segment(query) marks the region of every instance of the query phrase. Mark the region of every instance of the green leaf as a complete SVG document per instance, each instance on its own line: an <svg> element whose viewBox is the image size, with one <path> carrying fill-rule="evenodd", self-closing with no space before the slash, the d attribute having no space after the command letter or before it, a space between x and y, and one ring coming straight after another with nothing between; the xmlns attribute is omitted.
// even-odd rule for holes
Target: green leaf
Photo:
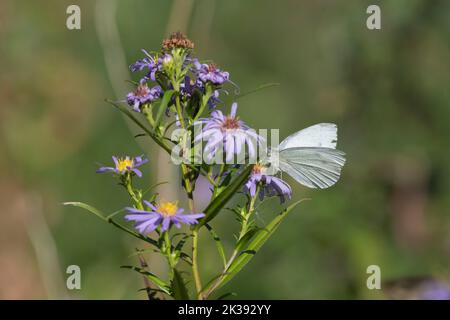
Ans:
<svg viewBox="0 0 450 320"><path fill-rule="evenodd" d="M150 272L149 272L142 268L135 266L121 266L121 268L134 270L135 271L141 274L146 277L162 290L166 294L170 295L170 288L168 284L157 276Z"/></svg>
<svg viewBox="0 0 450 320"><path fill-rule="evenodd" d="M206 92L202 95L201 96L200 106L195 115L193 120L196 121L203 113L207 105L209 100L213 94L213 90L212 89L211 84L207 84L206 87Z"/></svg>
<svg viewBox="0 0 450 320"><path fill-rule="evenodd" d="M222 273L220 273L215 276L209 281L204 286L200 292L203 293L204 293L212 287L218 279L223 278L224 274Z"/></svg>
<svg viewBox="0 0 450 320"><path fill-rule="evenodd" d="M162 116L167 108L168 104L169 103L171 98L175 92L174 90L166 90L159 106L159 107L155 120L155 128L158 127L159 124L161 120Z"/></svg>
<svg viewBox="0 0 450 320"><path fill-rule="evenodd" d="M180 272L176 269L172 270L174 271L172 283L172 290L174 299L179 300L190 300L190 299L186 285L183 278L182 277Z"/></svg>
<svg viewBox="0 0 450 320"><path fill-rule="evenodd" d="M157 247L158 247L157 241L143 235L132 230L127 227L120 224L113 220L112 216L119 212L113 213L107 216L97 209L87 204L80 202L64 202L63 205L68 206L73 206L77 207L82 208L92 213L99 218L104 221L110 223L119 229L137 238L145 241Z"/></svg>
<svg viewBox="0 0 450 320"><path fill-rule="evenodd" d="M219 193L229 185L231 181L231 179L233 175L234 174L229 174L227 175L226 175L224 179L220 182L219 189L218 188L219 192ZM238 171L233 171L233 173L237 172Z"/></svg>
<svg viewBox="0 0 450 320"><path fill-rule="evenodd" d="M66 206L73 206L82 208L92 213L101 219L105 221L107 221L107 219L103 213L99 210L94 207L89 205L85 203L79 202L64 202L63 205Z"/></svg>
<svg viewBox="0 0 450 320"><path fill-rule="evenodd" d="M105 218L109 220L110 219L111 219L118 214L124 212L124 209L119 209L121 210L118 210L112 213L105 217Z"/></svg>
<svg viewBox="0 0 450 320"><path fill-rule="evenodd" d="M236 245L235 250L239 253L250 240L254 235L260 231L264 231L265 230L261 228L254 226L256 227L253 227L244 234L239 240Z"/></svg>
<svg viewBox="0 0 450 320"><path fill-rule="evenodd" d="M288 214L291 211L303 200L301 200L294 203L285 209L278 215L263 229L256 235L246 248L233 262L228 269L226 273L223 277L220 286L217 287L217 289L221 287L233 278L251 259L258 251L271 235L273 234L280 224Z"/></svg>
<svg viewBox="0 0 450 320"><path fill-rule="evenodd" d="M190 236L191 235L186 235L182 237L179 241L175 247L175 251L181 252L179 251L181 251L183 247L186 242L186 241Z"/></svg>
<svg viewBox="0 0 450 320"><path fill-rule="evenodd" d="M222 244L221 240L217 234L209 224L205 224L206 229L207 228L216 244L217 249L222 260L224 268L226 265L227 261L223 244Z"/></svg>
<svg viewBox="0 0 450 320"><path fill-rule="evenodd" d="M204 211L205 215L196 226L197 229L204 225L216 216L220 211L232 197L237 192L238 192L247 180L253 168L252 164L246 167L223 191L217 195Z"/></svg>
<svg viewBox="0 0 450 320"><path fill-rule="evenodd" d="M236 100L246 96L253 93L257 92L263 89L269 88L271 87L280 86L280 83L265 83L267 84L263 84L254 89L244 93L240 94L235 97Z"/></svg>
<svg viewBox="0 0 450 320"><path fill-rule="evenodd" d="M164 182L160 182L152 185L148 188L142 193L143 197L145 195L152 190L158 186L169 183L166 181L162 181ZM151 202L150 200L149 202Z"/></svg>
<svg viewBox="0 0 450 320"><path fill-rule="evenodd" d="M171 155L171 148L165 144L163 140L160 139L157 135L152 132L142 123L135 116L130 110L112 101L108 100L105 101L109 103L123 113L142 129L150 137L160 146L167 152Z"/></svg>

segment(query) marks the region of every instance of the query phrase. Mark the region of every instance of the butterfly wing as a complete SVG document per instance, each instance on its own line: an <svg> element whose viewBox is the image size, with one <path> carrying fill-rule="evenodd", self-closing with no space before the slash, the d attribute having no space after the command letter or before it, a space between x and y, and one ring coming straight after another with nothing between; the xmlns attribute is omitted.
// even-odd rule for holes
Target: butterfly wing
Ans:
<svg viewBox="0 0 450 320"><path fill-rule="evenodd" d="M279 150L290 148L303 147L311 147L336 148L337 138L337 125L330 123L321 123L309 127L299 131L289 136L279 144Z"/></svg>
<svg viewBox="0 0 450 320"><path fill-rule="evenodd" d="M279 151L279 163L280 169L288 174L298 182L301 184L311 188L327 188L335 184L339 179L342 167L345 163L345 153L336 149L319 147L296 147L284 149Z"/></svg>

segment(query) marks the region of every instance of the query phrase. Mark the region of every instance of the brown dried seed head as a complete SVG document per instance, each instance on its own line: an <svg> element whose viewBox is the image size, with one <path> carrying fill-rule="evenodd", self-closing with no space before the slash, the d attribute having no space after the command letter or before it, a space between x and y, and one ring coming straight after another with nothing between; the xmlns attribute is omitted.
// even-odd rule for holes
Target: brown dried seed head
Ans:
<svg viewBox="0 0 450 320"><path fill-rule="evenodd" d="M163 40L162 44L162 48L166 51L170 51L174 48L178 48L193 49L195 44L180 32L173 32L168 39Z"/></svg>

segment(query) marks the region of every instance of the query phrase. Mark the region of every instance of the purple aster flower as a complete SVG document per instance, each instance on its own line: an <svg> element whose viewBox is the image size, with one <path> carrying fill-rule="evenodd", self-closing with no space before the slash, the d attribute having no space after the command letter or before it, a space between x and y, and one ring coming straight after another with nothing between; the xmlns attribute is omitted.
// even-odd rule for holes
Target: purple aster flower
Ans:
<svg viewBox="0 0 450 320"><path fill-rule="evenodd" d="M281 204L285 202L286 198L291 199L292 191L290 187L286 182L281 179L274 176L269 175L265 174L267 167L257 162L254 166L251 174L249 179L245 185L244 189L250 196L254 197L256 193L258 184L260 184L260 189L259 196L262 201L265 196L279 196Z"/></svg>
<svg viewBox="0 0 450 320"><path fill-rule="evenodd" d="M436 282L427 285L422 293L420 298L426 300L450 300L450 289L448 286L441 283Z"/></svg>
<svg viewBox="0 0 450 320"><path fill-rule="evenodd" d="M137 61L129 66L130 70L133 72L141 71L146 68L147 70L148 68L148 73L141 82L150 79L155 82L156 76L156 72L161 71L162 67L162 59L157 56L154 57L149 54L146 50L142 49L142 52L147 56L142 59Z"/></svg>
<svg viewBox="0 0 450 320"><path fill-rule="evenodd" d="M197 75L199 80L206 84L207 80L216 85L220 85L229 80L229 73L220 69L214 64L201 64L196 58L193 62L195 68L195 72Z"/></svg>
<svg viewBox="0 0 450 320"><path fill-rule="evenodd" d="M137 86L136 91L130 92L127 96L127 103L132 106L134 111L139 112L141 111L140 108L143 104L152 102L157 99L162 95L162 90L160 86L155 86L149 89L146 83L142 83Z"/></svg>
<svg viewBox="0 0 450 320"><path fill-rule="evenodd" d="M140 156L132 158L128 156L124 158L118 158L114 155L112 158L115 164L115 167L101 167L95 172L100 173L112 172L121 175L131 172L131 173L135 173L138 177L142 177L142 172L136 168L148 162L148 159L143 158L143 156Z"/></svg>
<svg viewBox="0 0 450 320"><path fill-rule="evenodd" d="M215 156L217 152L224 151L226 155L226 160L228 164L233 158L235 154L239 155L247 145L248 149L248 154L250 158L254 158L256 154L256 148L264 139L251 129L242 121L236 116L237 108L237 103L233 103L232 106L230 115L226 116L219 110L214 110L211 114L211 118L201 119L195 123L200 123L204 124L202 131L195 139L195 143L203 139L208 141L205 146L204 152L210 160Z"/></svg>
<svg viewBox="0 0 450 320"><path fill-rule="evenodd" d="M183 223L188 225L197 224L199 219L206 215L202 213L183 214L184 209L178 207L176 202L162 202L156 206L149 202L144 200L145 205L152 211L139 210L128 206L125 210L131 214L125 216L125 220L137 222L135 228L142 234L146 235L152 232L159 226L161 226L161 231L163 232L169 229L170 225L173 224L179 229Z"/></svg>

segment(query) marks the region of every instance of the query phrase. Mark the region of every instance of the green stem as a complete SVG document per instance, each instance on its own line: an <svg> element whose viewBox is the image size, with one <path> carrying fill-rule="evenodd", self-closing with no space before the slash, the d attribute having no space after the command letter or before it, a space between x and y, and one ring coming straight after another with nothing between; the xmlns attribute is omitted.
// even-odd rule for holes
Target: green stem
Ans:
<svg viewBox="0 0 450 320"><path fill-rule="evenodd" d="M142 210L144 210L144 208L142 204L141 197L137 195L135 190L133 189L132 184L132 179L131 174L127 173L124 179L123 184L134 203L137 209Z"/></svg>
<svg viewBox="0 0 450 320"><path fill-rule="evenodd" d="M254 210L255 206L256 198L257 200L260 189L260 186L259 183L256 189L255 196L251 198L249 203L246 215L243 218L243 222L241 228L241 230L239 236L238 241L243 237L248 230L248 223Z"/></svg>
<svg viewBox="0 0 450 320"><path fill-rule="evenodd" d="M201 116L204 111L206 107L208 102L212 95L212 89L210 84L207 84L206 87L206 91L202 98L202 102L200 107L196 115L193 120L194 121L195 121Z"/></svg>
<svg viewBox="0 0 450 320"><path fill-rule="evenodd" d="M219 173L218 174L215 180L213 192L212 197L213 200L217 195L217 194L220 184L220 180L225 170L226 166L223 162L220 167Z"/></svg>
<svg viewBox="0 0 450 320"><path fill-rule="evenodd" d="M198 230L194 229L192 232L192 239L193 237L192 244L192 267L195 284L197 293L197 296L198 300L203 300L202 293L201 295L202 285L197 262L197 258L198 254L197 255L198 247Z"/></svg>
<svg viewBox="0 0 450 320"><path fill-rule="evenodd" d="M235 248L232 254L225 266L221 274L210 288L204 293L202 291L201 296L206 299L219 287L223 280L223 279L231 265L237 257L240 252ZM250 199L247 211L243 218L243 221L237 242L246 234L248 227L248 223L253 212L254 212L256 200L258 197L260 187L258 184L256 191L255 196Z"/></svg>
<svg viewBox="0 0 450 320"><path fill-rule="evenodd" d="M152 105L147 104L144 108L143 111L148 121L152 128L155 128L155 122L153 118L152 109Z"/></svg>
<svg viewBox="0 0 450 320"><path fill-rule="evenodd" d="M194 229L192 231L192 271L197 292L199 300L203 299L200 294L202 287L201 280L199 272L197 260L198 254L197 255L198 245L198 230ZM181 167L182 175L185 187L186 192L188 197L188 201L191 212L194 212L195 210L193 198L193 187L189 178L188 173L188 167L182 162ZM181 106L179 90L179 85L174 81L172 81L174 89L176 92L176 96L175 100L178 119L182 128L185 128L185 124Z"/></svg>
<svg viewBox="0 0 450 320"><path fill-rule="evenodd" d="M176 99L175 97L177 116L178 114L178 119L180 122L181 128L185 128L185 124L181 105L180 96L180 89L179 84L174 81L172 81L174 89L176 92Z"/></svg>
<svg viewBox="0 0 450 320"><path fill-rule="evenodd" d="M204 177L211 183L214 188L214 190L217 186L217 184L213 177L212 166L210 166L211 171L210 169L205 175L204 173Z"/></svg>
<svg viewBox="0 0 450 320"><path fill-rule="evenodd" d="M169 271L169 278L172 279L174 274L174 270L176 263L172 254L172 247L171 240L169 234L169 230L166 230L163 235L165 244L165 249L164 253L167 259L169 266L170 270Z"/></svg>

